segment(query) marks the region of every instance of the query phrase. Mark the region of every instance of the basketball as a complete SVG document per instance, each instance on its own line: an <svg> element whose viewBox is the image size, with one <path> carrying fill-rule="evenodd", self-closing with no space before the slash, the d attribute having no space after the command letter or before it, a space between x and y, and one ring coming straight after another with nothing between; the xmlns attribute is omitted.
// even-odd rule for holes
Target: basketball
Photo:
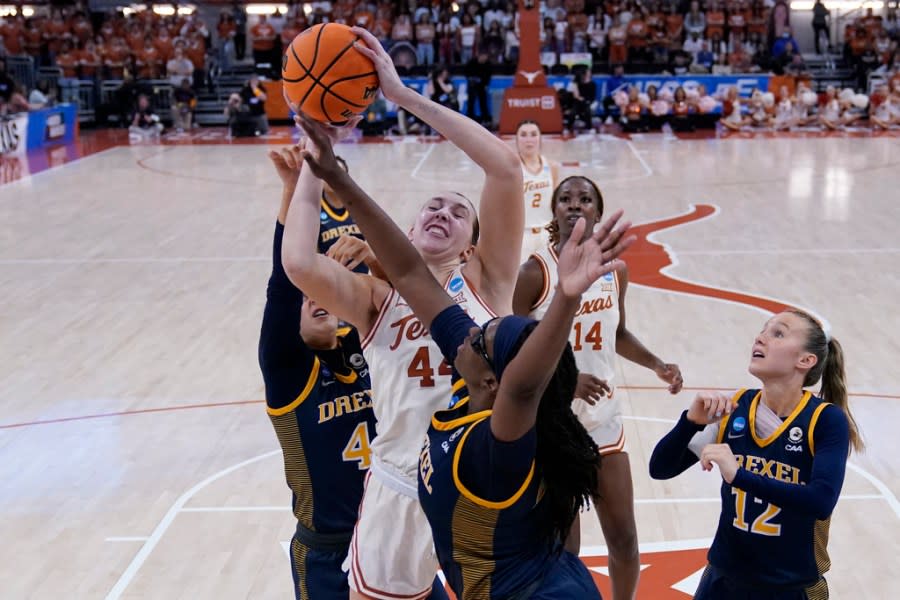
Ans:
<svg viewBox="0 0 900 600"><path fill-rule="evenodd" d="M300 33L292 42L283 56L282 71L283 92L287 101L313 119L325 123L340 124L363 112L375 98L379 83L375 68L371 60L356 49L353 44L359 39L345 24L327 23L313 26Z"/></svg>

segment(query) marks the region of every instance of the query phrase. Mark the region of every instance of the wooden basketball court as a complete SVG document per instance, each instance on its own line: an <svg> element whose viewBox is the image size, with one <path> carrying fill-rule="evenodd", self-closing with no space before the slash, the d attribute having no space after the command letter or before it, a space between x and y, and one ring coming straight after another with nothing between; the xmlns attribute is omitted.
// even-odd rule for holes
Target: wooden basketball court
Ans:
<svg viewBox="0 0 900 600"><path fill-rule="evenodd" d="M285 547L294 530L276 437L266 416L256 352L280 188L263 145L121 146L0 186L0 339L0 591L3 598L291 598L291 580ZM676 140L654 135L629 140L604 136L545 141L544 153L599 182L609 210L621 206L639 226L640 241L627 259L633 276L627 300L629 327L658 355L681 366L687 389L672 398L651 372L620 362L618 381L624 396L643 566L641 600L687 599L696 584L719 513L719 475L694 469L664 484L649 479L646 465L653 446L699 389L732 389L756 384L747 372L752 340L771 310L788 303L824 316L845 348L853 407L869 449L851 459L842 497L832 519L830 584L833 599L898 598L900 585L892 573L900 553L900 390L898 197L900 157L896 138ZM339 146L353 174L405 227L429 193L449 188L477 198L481 173L451 144L409 140ZM595 514L582 514L584 555L602 589L607 589L603 541Z"/></svg>

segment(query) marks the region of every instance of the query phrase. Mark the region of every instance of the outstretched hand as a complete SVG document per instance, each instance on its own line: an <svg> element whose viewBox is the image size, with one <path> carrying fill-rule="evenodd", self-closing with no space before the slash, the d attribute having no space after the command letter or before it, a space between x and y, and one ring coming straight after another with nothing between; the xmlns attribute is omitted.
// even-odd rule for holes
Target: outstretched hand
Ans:
<svg viewBox="0 0 900 600"><path fill-rule="evenodd" d="M568 241L560 252L558 266L559 292L568 297L576 297L581 295L601 276L624 267L624 263L617 258L637 239L634 235L624 236L630 226L630 222L624 222L621 226L616 227L623 214L623 210L618 210L589 237L582 241L586 226L585 218L579 218L574 227Z"/></svg>
<svg viewBox="0 0 900 600"><path fill-rule="evenodd" d="M361 27L352 27L351 31L362 39L354 43L354 47L373 62L379 79L379 85L385 98L389 101L398 103L398 93L407 88L402 82L390 56L373 34Z"/></svg>
<svg viewBox="0 0 900 600"><path fill-rule="evenodd" d="M345 173L336 160L332 147L333 143L342 139L348 135L358 123L361 117L352 118L344 127L335 127L326 125L313 120L301 113L295 117L296 124L303 130L307 137L307 143L300 153L303 159L309 166L315 176L330 184L338 175Z"/></svg>
<svg viewBox="0 0 900 600"><path fill-rule="evenodd" d="M272 150L268 152L268 156L275 168L283 184L287 188L295 188L302 168L303 160L301 152L303 141L301 139L301 143L283 148L278 151Z"/></svg>

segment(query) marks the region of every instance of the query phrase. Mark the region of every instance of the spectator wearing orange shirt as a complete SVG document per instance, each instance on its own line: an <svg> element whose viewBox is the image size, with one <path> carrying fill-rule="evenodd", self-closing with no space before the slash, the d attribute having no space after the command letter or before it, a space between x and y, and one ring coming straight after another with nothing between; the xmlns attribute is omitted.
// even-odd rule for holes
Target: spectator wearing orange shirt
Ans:
<svg viewBox="0 0 900 600"><path fill-rule="evenodd" d="M107 76L113 79L120 79L124 77L124 72L126 65L129 61L131 55L130 50L122 37L114 37L112 41L106 48L103 60L107 72Z"/></svg>
<svg viewBox="0 0 900 600"><path fill-rule="evenodd" d="M153 43L159 52L159 56L161 64L165 64L174 54L174 39L169 34L168 29L164 26L159 26Z"/></svg>
<svg viewBox="0 0 900 600"><path fill-rule="evenodd" d="M49 60L52 62L57 53L61 51L63 42L72 40L72 35L60 12L56 11L49 22L45 24L42 30L42 40L46 48Z"/></svg>
<svg viewBox="0 0 900 600"><path fill-rule="evenodd" d="M717 37L724 40L725 34L725 27L726 19L725 14L718 2L713 2L710 9L706 14L706 38L711 39Z"/></svg>
<svg viewBox="0 0 900 600"><path fill-rule="evenodd" d="M204 39L199 32L193 34L186 42L184 49L185 56L191 61L194 67L193 86L195 90L201 89L206 77L206 48Z"/></svg>
<svg viewBox="0 0 900 600"><path fill-rule="evenodd" d="M251 28L253 57L255 64L268 63L272 69L276 66L280 66L280 61L274 60L273 53L275 49L275 42L277 35L275 28L269 23L266 15L259 15L259 21Z"/></svg>
<svg viewBox="0 0 900 600"><path fill-rule="evenodd" d="M153 39L148 35L145 39L143 48L136 55L136 62L139 78L155 78L159 76L161 69L162 59L159 51L153 43Z"/></svg>
<svg viewBox="0 0 900 600"><path fill-rule="evenodd" d="M3 18L0 27L0 35L7 54L14 56L24 53L24 33L23 22L20 17L15 17L9 16Z"/></svg>
<svg viewBox="0 0 900 600"><path fill-rule="evenodd" d="M684 17L677 12L675 4L669 4L668 13L666 16L666 31L669 38L669 50L680 50L684 35Z"/></svg>
<svg viewBox="0 0 900 600"><path fill-rule="evenodd" d="M39 24L41 19L38 17L27 19L23 35L25 53L32 57L36 61L40 60L42 43L42 33Z"/></svg>
<svg viewBox="0 0 900 600"><path fill-rule="evenodd" d="M100 68L102 65L102 58L93 41L88 39L84 44L82 49L78 53L78 60L81 72L81 77L85 79L95 79L99 74Z"/></svg>
<svg viewBox="0 0 900 600"><path fill-rule="evenodd" d="M609 54L609 63L613 65L626 63L628 59L628 50L627 45L628 35L626 27L622 22L621 13L616 16L616 24L610 28L608 32Z"/></svg>
<svg viewBox="0 0 900 600"><path fill-rule="evenodd" d="M647 61L647 56L646 50L648 41L648 33L643 13L639 8L633 15L627 26L627 42L629 58L632 62L637 61Z"/></svg>
<svg viewBox="0 0 900 600"><path fill-rule="evenodd" d="M72 33L78 44L82 45L93 38L94 33L93 28L90 22L83 13L79 11L75 16L72 23L71 28Z"/></svg>
<svg viewBox="0 0 900 600"><path fill-rule="evenodd" d="M61 69L64 78L78 78L79 62L79 57L77 53L73 51L71 42L67 41L62 42L59 52L55 55L55 65Z"/></svg>

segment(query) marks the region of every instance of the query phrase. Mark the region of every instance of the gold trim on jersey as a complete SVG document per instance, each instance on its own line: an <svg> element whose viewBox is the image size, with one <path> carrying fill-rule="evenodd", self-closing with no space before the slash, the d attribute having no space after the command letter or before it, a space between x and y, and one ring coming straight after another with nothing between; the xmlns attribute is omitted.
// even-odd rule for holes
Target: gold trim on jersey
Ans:
<svg viewBox="0 0 900 600"><path fill-rule="evenodd" d="M810 451L813 456L815 455L814 444L814 430L821 413L830 403L824 402L815 409L810 421L808 434Z"/></svg>
<svg viewBox="0 0 900 600"><path fill-rule="evenodd" d="M522 485L514 495L505 501L494 502L483 499L475 495L464 486L459 477L458 472L459 460L463 446L469 434L477 424L488 418L492 411L486 410L455 421L461 422L469 417L482 417L475 420L466 430L462 436L454 452L452 467L453 480L459 492L466 498L477 505L490 509L499 510L508 508L518 501L527 489L533 479L535 468L535 462L533 459L529 471Z"/></svg>
<svg viewBox="0 0 900 600"><path fill-rule="evenodd" d="M351 370L349 375L343 375L337 372L338 371L333 371L335 378L342 383L347 384L351 384L357 381L358 377L357 373Z"/></svg>
<svg viewBox="0 0 900 600"><path fill-rule="evenodd" d="M760 439L757 435L755 425L755 420L756 412L761 396L761 389L754 398L751 404L749 415L749 422L750 432L755 443L762 448L767 446L781 436L807 405L812 394L806 390L801 400L792 412L772 434L764 439Z"/></svg>
<svg viewBox="0 0 900 600"><path fill-rule="evenodd" d="M295 400L286 406L277 409L267 407L268 414L275 416L280 416L288 413L296 409L308 396L311 392L319 376L320 362L316 356L307 382L304 388Z"/></svg>
<svg viewBox="0 0 900 600"><path fill-rule="evenodd" d="M323 196L320 201L321 207L324 212L329 215L329 217L336 221L340 222L344 222L348 219L350 215L349 211L345 207L343 216L338 216L335 211L335 209L328 202L325 198L323 193Z"/></svg>
<svg viewBox="0 0 900 600"><path fill-rule="evenodd" d="M491 415L491 409L488 409L446 421L442 421L438 417L442 412L455 411L461 407L468 404L470 397L466 396L458 402L451 408L444 411L438 411L432 415L432 427L440 431L449 431L458 427L477 421Z"/></svg>
<svg viewBox="0 0 900 600"><path fill-rule="evenodd" d="M725 433L727 429L727 425L733 412L729 413L722 417L717 435L717 443L723 443ZM732 409L738 405L740 397L746 392L746 389L739 389L732 398Z"/></svg>
<svg viewBox="0 0 900 600"><path fill-rule="evenodd" d="M461 378L452 384L451 391L451 393L455 394L457 392L461 389L466 386L466 383L464 379Z"/></svg>

